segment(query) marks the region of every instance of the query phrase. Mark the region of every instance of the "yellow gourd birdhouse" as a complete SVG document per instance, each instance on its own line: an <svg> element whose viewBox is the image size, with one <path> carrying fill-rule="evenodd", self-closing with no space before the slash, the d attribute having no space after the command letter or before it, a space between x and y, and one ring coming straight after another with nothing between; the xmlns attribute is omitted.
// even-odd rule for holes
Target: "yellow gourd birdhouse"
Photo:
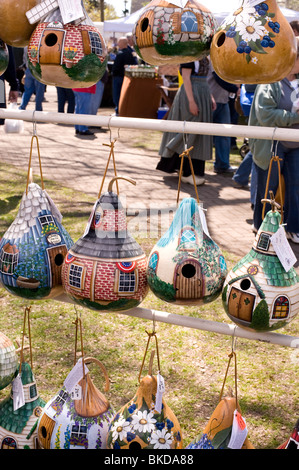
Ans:
<svg viewBox="0 0 299 470"><path fill-rule="evenodd" d="M29 43L30 37L35 27L35 24L30 24L26 16L26 12L40 3L40 0L18 0L17 2L14 0L1 0L0 5L0 36L3 41L9 45L22 48L27 46Z"/></svg>
<svg viewBox="0 0 299 470"><path fill-rule="evenodd" d="M212 38L216 30L216 22L212 14L206 7L194 0L186 0L180 1L174 0L169 2L162 0L152 0L145 8L142 12L133 30L133 35L137 54L146 62L152 65L157 65L178 64L198 60L209 54L209 51Z"/></svg>
<svg viewBox="0 0 299 470"><path fill-rule="evenodd" d="M237 84L248 84L271 83L278 81L286 77L291 70L296 60L297 48L293 30L279 8L275 0L267 0L259 3L251 0L241 0L239 8L226 18L214 36L211 44L210 55L215 72L225 81Z"/></svg>

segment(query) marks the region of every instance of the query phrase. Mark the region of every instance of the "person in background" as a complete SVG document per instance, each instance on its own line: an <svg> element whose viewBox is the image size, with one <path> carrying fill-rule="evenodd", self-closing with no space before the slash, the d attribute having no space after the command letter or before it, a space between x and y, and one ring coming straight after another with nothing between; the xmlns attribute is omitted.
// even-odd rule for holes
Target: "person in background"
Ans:
<svg viewBox="0 0 299 470"><path fill-rule="evenodd" d="M6 98L5 85L5 81L9 83L10 89L8 99L10 103L16 103L18 98L19 90L18 79L17 81L16 72L15 60L14 58L12 46L8 46L9 58L8 66L6 70L0 77L0 108L6 108ZM4 119L0 119L0 125L4 125Z"/></svg>
<svg viewBox="0 0 299 470"><path fill-rule="evenodd" d="M207 81L207 76L210 65L209 59L205 58L200 61L182 64L180 69L183 80L183 84L178 91L176 95L168 116L167 120L187 121L196 122L212 122L212 112L216 105L210 92ZM164 132L160 147L159 154L161 158L156 168L167 173L175 173L180 167L180 160L179 156L185 149L185 143L183 134L179 134L168 132ZM187 147L194 147L190 154L195 177L196 185L201 185L205 183L205 161L212 158L212 136L207 135L189 134L186 139ZM184 161L183 174L180 181L193 185L193 178L188 158L185 156Z"/></svg>
<svg viewBox="0 0 299 470"><path fill-rule="evenodd" d="M278 156L280 160L281 175L283 176L285 185L285 192L283 204L283 220L288 238L295 243L299 243L299 142L278 142L276 147L275 141L250 138L249 144L253 157L257 180L256 197L254 209L254 231L258 230L262 222L263 212L263 206L262 199L269 198L269 194L265 194L268 177L269 179L269 191L276 195L279 183L278 166L275 162L269 175L269 166L272 155ZM269 84L258 85L255 92L248 123L251 126L299 128L299 86L297 76L299 72L299 37L297 37L297 58L291 72L281 81ZM272 207L266 203L265 214Z"/></svg>
<svg viewBox="0 0 299 470"><path fill-rule="evenodd" d="M65 106L67 102L67 113L69 113L73 114L75 110L75 98L73 90L68 88L56 87L57 92L58 108L58 112L60 113L64 113L65 111Z"/></svg>
<svg viewBox="0 0 299 470"><path fill-rule="evenodd" d="M237 93L238 89L238 86L223 81L215 72L212 67L211 67L207 78L211 93L216 101L216 108L213 112L213 123L222 124L231 124L229 104L229 98L232 93ZM236 168L230 166L230 159L231 137L221 136L214 136L215 153L214 172L221 174L226 173L233 174Z"/></svg>
<svg viewBox="0 0 299 470"><path fill-rule="evenodd" d="M98 109L100 108L104 92L105 84L107 83L108 79L108 71L106 70L102 78L97 82L96 87L96 91L94 96L91 102L91 114L93 115L97 115Z"/></svg>
<svg viewBox="0 0 299 470"><path fill-rule="evenodd" d="M293 31L295 35L295 36L299 36L299 22L298 20L294 20L290 22L290 25L293 30Z"/></svg>
<svg viewBox="0 0 299 470"><path fill-rule="evenodd" d="M115 107L115 114L118 115L120 110L118 109L121 90L124 78L125 70L125 65L137 65L137 58L128 47L128 41L126 37L121 37L118 41L118 51L112 66L112 88L113 100Z"/></svg>
<svg viewBox="0 0 299 470"><path fill-rule="evenodd" d="M25 67L26 67L25 73L24 86L24 92L22 96L21 103L19 109L21 110L25 110L31 98L31 96L35 93L35 111L43 111L42 105L46 88L44 84L35 79L31 73L28 66L27 47L25 47L24 50L24 55L23 55Z"/></svg>
<svg viewBox="0 0 299 470"><path fill-rule="evenodd" d="M92 99L96 92L96 85L86 88L73 89L75 97L75 114L91 114L91 103ZM75 125L75 134L77 137L86 136L94 136L94 133L90 131L86 125Z"/></svg>

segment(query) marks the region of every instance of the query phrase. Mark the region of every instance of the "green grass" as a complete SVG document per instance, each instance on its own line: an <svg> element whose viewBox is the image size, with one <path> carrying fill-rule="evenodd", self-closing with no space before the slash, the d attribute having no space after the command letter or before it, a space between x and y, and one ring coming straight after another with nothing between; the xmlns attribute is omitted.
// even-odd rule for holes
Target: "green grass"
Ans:
<svg viewBox="0 0 299 470"><path fill-rule="evenodd" d="M25 306L31 305L31 329L33 352L33 369L41 397L47 401L60 389L67 375L73 367L75 354L75 321L77 312L81 317L83 328L84 354L95 357L104 363L109 375L111 384L107 397L116 411L133 397L138 386L138 379L148 337L147 332L152 331L153 322L115 313L101 313L54 300L30 301L10 295L3 287L0 291L1 306L0 330L14 342L21 341ZM185 447L197 435L201 433L218 403L232 342L231 338L214 333L161 323L155 323L159 346L161 370L166 386L165 398L181 423ZM238 397L248 427L250 440L256 448L275 448L287 439L298 417L299 396L297 375L299 358L292 349L238 338L236 345L238 368ZM65 188L46 180L45 187L63 215L63 223L75 242L83 233L94 202L85 194ZM26 183L26 173L0 163L0 237L15 218ZM150 292L143 303L142 307L221 322L229 322L220 299L201 307L190 307L171 305L158 299ZM91 378L101 391L104 384L102 373L96 365L90 365ZM148 255L156 240L143 238L135 236ZM285 329L278 332L299 336L298 320L296 320ZM232 254L224 252L228 267L232 268L238 259ZM231 367L225 390L234 389L234 373ZM9 389L0 392L0 398L7 396ZM148 355L142 375L147 374ZM154 373L157 373L157 361L154 360ZM29 362L29 355L26 350L25 357Z"/></svg>

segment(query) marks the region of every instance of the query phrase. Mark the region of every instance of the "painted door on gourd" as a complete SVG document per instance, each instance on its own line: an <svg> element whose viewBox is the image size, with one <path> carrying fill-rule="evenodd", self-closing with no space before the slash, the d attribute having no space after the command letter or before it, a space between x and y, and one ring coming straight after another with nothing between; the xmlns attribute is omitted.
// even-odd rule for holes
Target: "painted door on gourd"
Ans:
<svg viewBox="0 0 299 470"><path fill-rule="evenodd" d="M48 249L48 253L50 262L51 273L52 277L52 282L51 287L54 287L62 284L61 276L61 272L64 259L67 254L67 248L64 244L60 246Z"/></svg>
<svg viewBox="0 0 299 470"><path fill-rule="evenodd" d="M38 440L40 445L45 449L50 449L51 441L52 434L55 426L55 421L49 417L45 414L44 414L41 419L38 429Z"/></svg>
<svg viewBox="0 0 299 470"><path fill-rule="evenodd" d="M202 277L201 268L198 262L192 260L188 260L181 264L177 268L175 282L176 295L176 299L197 299L201 298L202 294L202 283L203 285Z"/></svg>
<svg viewBox="0 0 299 470"><path fill-rule="evenodd" d="M154 15L154 11L146 11L140 18L136 26L136 41L139 48L142 47L146 47L153 46L153 33Z"/></svg>
<svg viewBox="0 0 299 470"><path fill-rule="evenodd" d="M65 32L64 30L60 30L44 29L40 44L39 53L39 64L45 64L60 65L62 62L62 58L64 42Z"/></svg>
<svg viewBox="0 0 299 470"><path fill-rule="evenodd" d="M255 296L234 287L232 287L229 297L228 304L228 308L229 314L235 317L245 321L251 322L252 318L252 313L254 305L255 300Z"/></svg>

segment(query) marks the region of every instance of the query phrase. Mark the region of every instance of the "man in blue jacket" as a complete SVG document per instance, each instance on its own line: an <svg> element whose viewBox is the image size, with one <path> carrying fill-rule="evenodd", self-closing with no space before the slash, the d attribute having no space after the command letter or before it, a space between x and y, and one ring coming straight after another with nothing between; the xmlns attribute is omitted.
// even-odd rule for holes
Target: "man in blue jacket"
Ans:
<svg viewBox="0 0 299 470"><path fill-rule="evenodd" d="M121 91L123 81L125 72L125 65L137 65L137 57L128 46L128 41L126 37L121 37L118 41L118 52L114 61L112 68L112 86L113 100L115 107L115 112L118 116L119 112L118 108Z"/></svg>

